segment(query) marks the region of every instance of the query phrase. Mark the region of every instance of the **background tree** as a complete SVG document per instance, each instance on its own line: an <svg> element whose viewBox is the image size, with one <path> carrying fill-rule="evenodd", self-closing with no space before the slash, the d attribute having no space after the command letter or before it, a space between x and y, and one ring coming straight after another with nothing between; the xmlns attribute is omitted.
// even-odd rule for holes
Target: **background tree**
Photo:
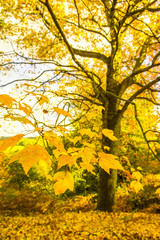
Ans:
<svg viewBox="0 0 160 240"><path fill-rule="evenodd" d="M20 57L20 61L13 64L23 64L22 58L25 64L32 66L36 64L45 64L50 67L34 78L21 80L24 87L24 80L31 81L31 84L26 84L28 94L40 94L38 101L48 101L45 97L48 99L54 96L63 97L64 100L78 107L83 111L74 118L79 119L92 109L94 105L100 107L102 111L102 119L100 128L104 134L104 129L112 130L118 140L121 132L121 124L122 118L129 105L133 106L135 117L149 148L151 148L146 134L138 118L137 103L140 99L148 101L156 105L159 105L158 101L159 85L160 48L159 35L160 24L159 19L159 0L145 0L141 1L137 0L129 1L109 0L84 1L69 0L57 2L45 0L33 1L14 0L2 3L1 19L4 20L2 31L6 34L17 34L18 38L17 43L22 52L26 47L28 56L14 52L15 55ZM97 209L105 211L111 211L114 204L117 176L117 170L111 170L110 175L101 167L99 174L98 204ZM103 151L108 154L118 155L119 141L112 141L102 133L101 143ZM61 84L56 92L52 87L47 88L51 83L55 83L58 79ZM1 64L2 67L11 66L13 62L9 61ZM15 16L8 21L4 18L8 16ZM49 73L48 79L44 77L44 73ZM2 87L6 85L2 83ZM49 111L45 109L46 113Z"/></svg>

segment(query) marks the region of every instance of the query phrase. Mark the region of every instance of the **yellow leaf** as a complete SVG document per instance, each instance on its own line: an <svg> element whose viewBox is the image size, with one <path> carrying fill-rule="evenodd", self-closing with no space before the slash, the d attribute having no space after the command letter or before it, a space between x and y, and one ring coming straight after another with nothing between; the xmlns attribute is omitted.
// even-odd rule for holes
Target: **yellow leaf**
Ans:
<svg viewBox="0 0 160 240"><path fill-rule="evenodd" d="M160 197L160 188L158 188L155 193L156 195L157 193Z"/></svg>
<svg viewBox="0 0 160 240"><path fill-rule="evenodd" d="M29 124L33 126L34 127L35 127L33 123L28 119L24 117L20 117L8 116L8 115L3 118L6 118L4 119L9 118L14 121L18 121L22 123L23 124Z"/></svg>
<svg viewBox="0 0 160 240"><path fill-rule="evenodd" d="M60 126L55 127L62 131L67 131L69 130Z"/></svg>
<svg viewBox="0 0 160 240"><path fill-rule="evenodd" d="M110 147L106 146L104 146L104 149L109 151L110 149Z"/></svg>
<svg viewBox="0 0 160 240"><path fill-rule="evenodd" d="M139 172L137 171L132 173L132 177L137 179L139 181L141 181L139 180L143 178L143 175Z"/></svg>
<svg viewBox="0 0 160 240"><path fill-rule="evenodd" d="M72 192L74 188L74 180L72 174L69 172L61 171L63 172L59 172L55 174L53 180L57 182L54 185L54 190L56 195L59 194L63 193L68 189L70 189Z"/></svg>
<svg viewBox="0 0 160 240"><path fill-rule="evenodd" d="M82 148L81 149L75 156L77 158L82 158L82 161L85 163L90 163L94 158L96 154L96 153L93 149L86 147Z"/></svg>
<svg viewBox="0 0 160 240"><path fill-rule="evenodd" d="M48 105L49 101L48 97L47 97L43 95L41 95L41 97L39 101L39 105L44 105L42 104L47 103Z"/></svg>
<svg viewBox="0 0 160 240"><path fill-rule="evenodd" d="M97 133L95 132L93 132L89 129L82 129L78 131L82 136L85 135L89 136L91 138L95 137L96 135L97 137Z"/></svg>
<svg viewBox="0 0 160 240"><path fill-rule="evenodd" d="M94 171L93 173L94 168L92 164L88 163L81 162L80 165L82 168L87 170L93 174L95 175Z"/></svg>
<svg viewBox="0 0 160 240"><path fill-rule="evenodd" d="M15 146L20 140L24 135L23 134L19 134L17 135L12 137L4 140L0 140L0 150L1 152L6 150L7 148L11 147L11 148Z"/></svg>
<svg viewBox="0 0 160 240"><path fill-rule="evenodd" d="M44 133L44 138L49 141L51 145L55 146L57 149L61 151L61 153L66 153L66 149L65 151L64 146L62 142L62 139L56 135L51 131L48 131Z"/></svg>
<svg viewBox="0 0 160 240"><path fill-rule="evenodd" d="M34 164L41 160L45 161L48 164L50 164L50 157L48 153L42 146L38 145L27 145L26 148L17 153L10 161L10 163L18 160L22 165L25 172L27 174L30 168L32 168Z"/></svg>
<svg viewBox="0 0 160 240"><path fill-rule="evenodd" d="M10 108L12 108L13 104L15 104L17 101L13 98L6 94L1 94L0 97L0 106L6 106Z"/></svg>
<svg viewBox="0 0 160 240"><path fill-rule="evenodd" d="M130 189L131 187L134 191L135 190L136 193L140 191L142 188L143 190L143 188L142 184L138 181L132 181L130 185Z"/></svg>
<svg viewBox="0 0 160 240"><path fill-rule="evenodd" d="M62 155L55 160L58 161L58 165L57 169L59 169L63 166L68 165L71 170L71 167L75 164L75 160L74 157L73 157L69 155Z"/></svg>
<svg viewBox="0 0 160 240"><path fill-rule="evenodd" d="M111 140L113 141L118 140L114 135L113 131L108 129L103 129L102 132L103 135L107 137Z"/></svg>
<svg viewBox="0 0 160 240"><path fill-rule="evenodd" d="M107 173L111 173L109 171L109 169L115 169L124 170L122 166L118 160L116 160L117 158L118 157L112 154L107 154L103 152L99 152L98 154L99 162L100 167L104 169Z"/></svg>
<svg viewBox="0 0 160 240"><path fill-rule="evenodd" d="M81 141L81 136L78 136L74 137L73 139L71 138L68 139L75 144L79 141Z"/></svg>
<svg viewBox="0 0 160 240"><path fill-rule="evenodd" d="M64 110L56 107L54 107L54 110L58 115L61 114L64 116L68 116L68 117L72 118L71 114Z"/></svg>

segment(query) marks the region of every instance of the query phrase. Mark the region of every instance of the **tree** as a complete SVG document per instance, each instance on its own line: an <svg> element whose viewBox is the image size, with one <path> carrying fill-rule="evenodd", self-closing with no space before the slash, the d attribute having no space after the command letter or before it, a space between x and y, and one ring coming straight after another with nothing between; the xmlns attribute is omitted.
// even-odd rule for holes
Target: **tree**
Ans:
<svg viewBox="0 0 160 240"><path fill-rule="evenodd" d="M130 0L126 1L112 0L97 0L93 1L85 0L79 1L75 0L55 1L43 0L25 1L21 0L15 1L11 0L2 4L2 19L6 16L13 14L16 24L6 21L3 25L3 31L7 30L7 34L18 34L18 44L21 50L27 49L29 56L25 57L24 54L19 54L15 51L16 56L24 59L26 64L32 65L39 64L46 64L52 67L29 81L35 86L34 91L37 91L38 86L47 86L55 81L54 76L60 77L63 84L58 91L48 91L43 89L43 96L47 94L62 96L67 101L83 109L81 117L91 110L95 105L102 109L102 122L100 127L103 133L105 129L112 130L116 138L120 139L122 117L129 106L133 106L136 119L149 148L151 148L142 125L138 118L138 114L136 104L138 100L145 100L159 106L158 99L160 76L159 77L160 55L160 39L159 31L160 27L159 16L160 9L159 4L159 0ZM109 175L103 168L100 168L99 177L98 203L97 209L104 211L111 211L114 204L117 176L117 169L112 169ZM101 142L103 151L107 154L118 155L119 141L112 141L106 134L102 134ZM46 80L40 82L40 78L46 72L50 77ZM7 66L12 64L12 62L3 62L1 66ZM15 64L23 64L23 61L13 63ZM36 30L33 22L36 22ZM28 88L34 87L28 84ZM11 9L10 13L7 12Z"/></svg>

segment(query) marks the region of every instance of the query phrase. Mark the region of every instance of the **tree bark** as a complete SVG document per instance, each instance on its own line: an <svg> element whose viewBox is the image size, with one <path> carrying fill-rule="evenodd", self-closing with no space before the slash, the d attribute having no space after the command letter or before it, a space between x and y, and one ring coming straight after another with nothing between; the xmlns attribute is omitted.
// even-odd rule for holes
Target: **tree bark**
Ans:
<svg viewBox="0 0 160 240"><path fill-rule="evenodd" d="M107 173L107 172L100 168L99 174L98 195L98 199L97 210L104 211L112 212L113 211L113 207L115 203L115 197L117 182L117 170L113 169L110 170L110 174ZM118 114L117 108L117 104L115 99L111 99L113 100L109 102L111 103L106 105L109 106L104 110L102 114L103 116L103 129L107 128L111 130L113 130L115 136L119 139L120 135L121 128L120 127L121 119ZM104 152L113 154L114 155L118 156L119 142L120 141L112 141L106 137L104 136L103 135L102 142L102 148ZM111 150L107 151L105 150L104 146L109 146Z"/></svg>

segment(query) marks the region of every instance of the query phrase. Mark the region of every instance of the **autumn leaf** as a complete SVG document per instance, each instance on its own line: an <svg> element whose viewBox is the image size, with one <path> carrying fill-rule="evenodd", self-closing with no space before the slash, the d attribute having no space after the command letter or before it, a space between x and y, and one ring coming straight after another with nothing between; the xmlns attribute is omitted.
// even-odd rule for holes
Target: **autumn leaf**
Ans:
<svg viewBox="0 0 160 240"><path fill-rule="evenodd" d="M19 134L10 138L8 138L4 140L0 140L0 150L1 152L4 151L10 147L11 148L15 146L20 140L24 135L23 134Z"/></svg>
<svg viewBox="0 0 160 240"><path fill-rule="evenodd" d="M8 118L14 121L17 121L22 123L23 124L29 124L33 126L34 127L35 127L33 123L28 119L25 117L21 117L9 116L11 115L7 116L9 115L3 117L6 119Z"/></svg>
<svg viewBox="0 0 160 240"><path fill-rule="evenodd" d="M41 95L40 99L39 100L39 105L44 105L42 104L46 103L48 104L49 102L49 98L47 96Z"/></svg>
<svg viewBox="0 0 160 240"><path fill-rule="evenodd" d="M93 132L89 129L82 129L78 131L82 136L85 135L89 136L91 138L95 137L96 135L97 137L97 133L95 132Z"/></svg>
<svg viewBox="0 0 160 240"><path fill-rule="evenodd" d="M10 108L12 108L13 104L15 104L17 101L13 98L6 94L1 94L0 97L0 106L6 106Z"/></svg>
<svg viewBox="0 0 160 240"><path fill-rule="evenodd" d="M155 193L155 194L159 195L160 198L160 188L158 188Z"/></svg>
<svg viewBox="0 0 160 240"><path fill-rule="evenodd" d="M81 136L77 136L73 138L70 138L68 137L69 140L75 144L79 141L81 141Z"/></svg>
<svg viewBox="0 0 160 240"><path fill-rule="evenodd" d="M57 182L54 185L54 190L56 195L59 194L63 193L68 189L70 189L72 192L74 188L74 180L72 174L70 172L62 171L61 172L57 172L54 176L53 180Z"/></svg>
<svg viewBox="0 0 160 240"><path fill-rule="evenodd" d="M94 171L93 173L94 168L92 164L88 163L81 162L80 164L81 168L88 170L90 172L95 175Z"/></svg>
<svg viewBox="0 0 160 240"><path fill-rule="evenodd" d="M138 181L132 181L130 185L131 190L132 188L137 194L142 188L143 190L143 188L142 184Z"/></svg>
<svg viewBox="0 0 160 240"><path fill-rule="evenodd" d="M96 152L94 151L95 150L88 147L84 147L80 149L76 155L75 153L75 157L77 158L81 158L84 163L89 163L93 161L93 159L95 159Z"/></svg>
<svg viewBox="0 0 160 240"><path fill-rule="evenodd" d="M110 174L109 168L110 169L115 169L124 170L122 166L118 160L116 160L117 158L118 157L112 154L107 154L103 152L99 152L98 154L99 162L100 167L104 169L106 172Z"/></svg>
<svg viewBox="0 0 160 240"><path fill-rule="evenodd" d="M48 153L42 146L38 145L27 145L26 148L20 151L12 158L11 157L10 163L11 163L18 160L22 165L25 172L27 174L30 169L31 168L32 168L34 164L41 160L45 161L48 164L50 164L50 157Z"/></svg>
<svg viewBox="0 0 160 240"><path fill-rule="evenodd" d="M56 107L54 107L54 111L59 115L62 114L63 116L67 116L71 118L72 118L71 114L64 110Z"/></svg>
<svg viewBox="0 0 160 240"><path fill-rule="evenodd" d="M103 129L102 132L103 135L107 137L111 140L113 141L118 140L114 135L113 131L108 129Z"/></svg>
<svg viewBox="0 0 160 240"><path fill-rule="evenodd" d="M61 131L65 131L64 132L69 130L60 126L57 126L56 128Z"/></svg>
<svg viewBox="0 0 160 240"><path fill-rule="evenodd" d="M50 144L54 146L59 150L62 152L60 153L66 153L66 149L65 151L64 146L62 142L62 139L56 135L51 131L48 131L44 133L44 139L48 140Z"/></svg>
<svg viewBox="0 0 160 240"><path fill-rule="evenodd" d="M68 165L70 169L71 169L71 168L75 163L75 158L69 155L62 155L55 160L58 162L58 166L57 169L59 169L63 166Z"/></svg>
<svg viewBox="0 0 160 240"><path fill-rule="evenodd" d="M29 113L33 113L32 109L28 104L24 103L23 102L23 106L20 102L19 105L19 110L21 110L28 116L31 114Z"/></svg>
<svg viewBox="0 0 160 240"><path fill-rule="evenodd" d="M137 179L139 182L143 177L143 176L140 172L136 171L132 173L132 177Z"/></svg>

